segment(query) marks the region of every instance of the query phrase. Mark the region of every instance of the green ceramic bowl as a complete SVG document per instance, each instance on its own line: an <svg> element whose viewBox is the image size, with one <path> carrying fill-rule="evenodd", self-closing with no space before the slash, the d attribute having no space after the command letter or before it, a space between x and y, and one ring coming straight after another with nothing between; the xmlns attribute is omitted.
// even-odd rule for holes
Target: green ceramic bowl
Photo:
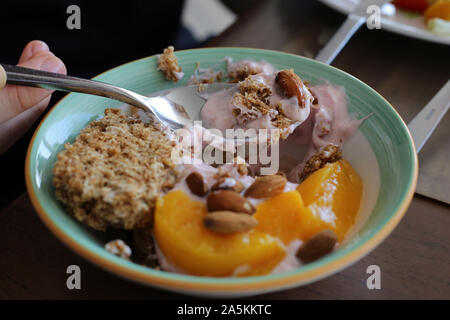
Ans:
<svg viewBox="0 0 450 320"><path fill-rule="evenodd" d="M236 61L246 58L268 61L278 68L293 68L298 75L314 84L327 80L331 83L345 87L349 102L349 111L361 115L373 114L363 124L355 138L347 143L344 153L363 179L365 188L361 218L347 239L339 249L324 258L295 270L283 274L238 278L220 278L189 276L153 270L116 257L103 249L104 242L99 234L81 225L65 212L55 197L52 182L52 169L57 155L63 148L64 143L73 141L83 127L102 114L106 107L118 107L121 103L105 98L74 93L69 94L52 109L41 123L35 133L28 150L26 165L26 176L27 188L33 204L44 223L63 243L88 260L110 272L144 284L179 292L208 296L244 296L294 287L306 284L333 274L355 262L367 254L385 239L400 221L412 198L416 186L418 165L414 144L405 124L391 105L381 96L371 88L352 76L335 68L307 58L280 52L246 48L209 48L175 52L186 75L176 86L184 85L198 62L204 67L213 67L217 69L225 69L224 57L231 57ZM156 70L156 57L152 56L125 64L99 75L95 79L117 85L145 95L173 87L173 83L165 80L162 74Z"/></svg>

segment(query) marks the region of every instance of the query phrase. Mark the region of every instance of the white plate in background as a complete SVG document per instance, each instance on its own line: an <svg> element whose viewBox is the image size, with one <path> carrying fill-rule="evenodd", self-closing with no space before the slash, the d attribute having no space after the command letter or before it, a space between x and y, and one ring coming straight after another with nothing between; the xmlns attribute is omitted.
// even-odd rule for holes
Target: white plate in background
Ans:
<svg viewBox="0 0 450 320"><path fill-rule="evenodd" d="M382 16L381 21L381 28L400 34L424 40L443 44L450 45L450 36L434 35L426 26L422 15L417 16L409 14L401 10L396 10L395 16ZM319 1L332 8L345 14L348 14L354 10L359 2L359 0L319 0Z"/></svg>

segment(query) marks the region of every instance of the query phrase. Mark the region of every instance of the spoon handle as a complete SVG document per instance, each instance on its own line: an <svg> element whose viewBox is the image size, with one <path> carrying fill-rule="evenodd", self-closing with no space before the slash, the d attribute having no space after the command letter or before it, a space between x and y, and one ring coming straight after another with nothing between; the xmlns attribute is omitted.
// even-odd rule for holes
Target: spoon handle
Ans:
<svg viewBox="0 0 450 320"><path fill-rule="evenodd" d="M415 117L408 125L408 127L411 133L418 153L420 151L439 123L450 107L450 79L432 99Z"/></svg>
<svg viewBox="0 0 450 320"><path fill-rule="evenodd" d="M149 109L145 102L145 97L125 89L121 88L105 83L97 81L84 79L60 74L4 64L0 64L0 90L7 84L11 84L24 86L37 87L47 89L71 92L77 92L95 95L115 99L144 109L148 111Z"/></svg>

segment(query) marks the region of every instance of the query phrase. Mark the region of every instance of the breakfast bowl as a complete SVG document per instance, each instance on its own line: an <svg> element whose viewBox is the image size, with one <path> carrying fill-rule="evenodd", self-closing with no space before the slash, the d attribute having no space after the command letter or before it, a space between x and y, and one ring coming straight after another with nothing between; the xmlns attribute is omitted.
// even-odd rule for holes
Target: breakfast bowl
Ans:
<svg viewBox="0 0 450 320"><path fill-rule="evenodd" d="M346 93L349 113L365 119L359 129L343 146L343 155L360 176L363 184L362 200L356 221L336 250L322 258L292 270L275 274L239 277L196 276L153 269L116 256L104 249L105 239L103 233L91 229L76 221L64 208L56 197L52 179L57 154L64 149L64 144L73 141L86 125L102 116L106 108L120 108L122 103L105 98L75 93L70 93L54 106L40 124L33 137L28 150L25 171L27 189L32 202L42 221L58 239L79 255L98 266L117 275L142 284L181 293L212 297L236 297L254 295L296 287L313 282L336 273L361 259L383 241L400 221L412 200L417 180L418 163L414 144L406 125L392 106L378 93L353 76L328 65L299 56L275 51L246 48L206 48L175 52L185 75L193 74L198 63L204 68L212 68L216 70L226 70L225 56L237 61L245 59L268 62L278 69L292 69L302 78L313 84L328 83L343 87ZM157 56L151 56L122 65L101 74L93 79L122 87L146 95L185 85L189 77L185 77L175 84L165 79L163 74L157 70Z"/></svg>

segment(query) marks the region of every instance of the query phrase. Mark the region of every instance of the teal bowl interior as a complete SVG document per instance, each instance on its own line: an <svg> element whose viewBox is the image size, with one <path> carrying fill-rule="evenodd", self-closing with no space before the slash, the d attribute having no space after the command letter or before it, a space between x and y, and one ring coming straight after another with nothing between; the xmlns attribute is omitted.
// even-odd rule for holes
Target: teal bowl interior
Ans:
<svg viewBox="0 0 450 320"><path fill-rule="evenodd" d="M373 114L360 128L375 154L380 173L380 188L374 209L355 236L358 241L351 241L335 252L320 260L293 271L282 274L242 278L213 278L182 275L153 270L116 257L103 249L104 240L102 235L83 226L65 212L54 196L52 181L52 169L57 155L64 147L64 143L73 141L80 131L91 121L102 115L105 108L118 107L122 103L105 98L75 93L69 94L56 105L41 123L29 147L26 165L27 187L34 205L45 223L63 242L83 256L106 269L137 281L177 291L204 294L211 291L208 286L214 286L215 293L221 295L221 288L232 295L241 295L274 290L304 284L338 271L365 255L385 238L401 218L411 199L417 178L417 160L414 146L405 124L389 103L372 89L354 77L337 69L310 59L274 51L244 48L209 48L175 52L186 75L183 80L175 84L166 80L156 68L156 57L152 56L125 64L99 75L94 79L117 85L145 95L185 84L199 62L201 67L225 70L224 56L232 57L236 61L247 58L269 61L278 69L291 68L304 79L316 84L326 79L331 83L344 86L348 97L350 112L362 115ZM238 293L227 287L240 288Z"/></svg>

